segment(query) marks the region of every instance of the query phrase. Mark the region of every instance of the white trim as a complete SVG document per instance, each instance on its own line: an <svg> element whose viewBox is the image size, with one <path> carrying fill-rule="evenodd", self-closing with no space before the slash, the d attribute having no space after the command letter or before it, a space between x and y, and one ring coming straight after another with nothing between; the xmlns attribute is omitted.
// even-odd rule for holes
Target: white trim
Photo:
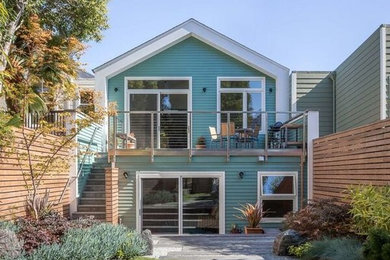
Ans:
<svg viewBox="0 0 390 260"><path fill-rule="evenodd" d="M387 27L383 26L380 29L380 120L386 119L387 115L386 114L386 106L387 108L386 99L386 48L386 28Z"/></svg>
<svg viewBox="0 0 390 260"><path fill-rule="evenodd" d="M257 171L257 200L261 203L263 199L266 200L293 200L293 211L298 211L298 172L296 171ZM262 193L263 184L262 182L262 176L293 176L293 194L284 194L264 195ZM282 222L285 218L263 218L262 223L278 223Z"/></svg>
<svg viewBox="0 0 390 260"><path fill-rule="evenodd" d="M136 174L136 230L141 233L141 218L142 214L141 209L142 202L141 201L142 194L141 185L141 180L147 178L177 178L179 181L178 186L179 184L179 231L178 235L182 235L183 228L181 218L182 220L182 197L181 193L182 178L219 178L219 234L225 234L225 172L223 171L182 171L137 171Z"/></svg>
<svg viewBox="0 0 390 260"><path fill-rule="evenodd" d="M319 112L317 111L308 111L307 114L307 195L309 200L313 200L313 178L314 172L313 174L314 169L313 164L313 140L319 137Z"/></svg>
<svg viewBox="0 0 390 260"><path fill-rule="evenodd" d="M292 72L291 75L291 110L292 112L296 112L297 110L297 74L296 72Z"/></svg>
<svg viewBox="0 0 390 260"><path fill-rule="evenodd" d="M266 81L265 77L217 77L217 111L221 111L221 93L243 93L243 112L247 112L247 97L246 93L257 93L261 94L261 112L266 112ZM257 89L243 88L224 88L226 89L221 88L221 81L257 81L261 82L261 88ZM264 129L265 125L265 117L262 113L261 125L261 129L259 133L264 134L267 129ZM219 112L217 115L217 131L220 132L221 119L221 115ZM246 127L247 121L247 115L245 118L243 115L243 127Z"/></svg>

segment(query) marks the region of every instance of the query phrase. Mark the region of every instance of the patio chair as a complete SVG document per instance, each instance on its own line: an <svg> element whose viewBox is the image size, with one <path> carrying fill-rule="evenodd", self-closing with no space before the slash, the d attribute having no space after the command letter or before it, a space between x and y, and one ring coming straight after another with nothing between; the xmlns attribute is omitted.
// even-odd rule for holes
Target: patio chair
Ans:
<svg viewBox="0 0 390 260"><path fill-rule="evenodd" d="M282 131L281 133L281 128L283 125L283 123L281 122L277 122L275 123L269 127L268 132L268 147L272 149L273 148L278 148L278 149L282 148L282 147L284 143L284 137Z"/></svg>
<svg viewBox="0 0 390 260"><path fill-rule="evenodd" d="M226 122L222 122L224 123L221 123L221 136L223 141L228 141L228 145L230 145L230 141L232 140L236 140L237 137L235 131L235 124L234 122L230 122L229 125L229 132L228 129L228 124ZM231 140L227 140L228 132L229 134L229 139Z"/></svg>
<svg viewBox="0 0 390 260"><path fill-rule="evenodd" d="M220 136L217 132L215 127L209 126L209 130L211 138L210 146L212 147L213 144L218 145L216 144L220 144L221 140Z"/></svg>
<svg viewBox="0 0 390 260"><path fill-rule="evenodd" d="M252 148L254 148L254 144L255 142L257 143L256 147L258 146L259 138L260 126L258 125L257 124L254 130L253 134L250 138L250 141L252 145Z"/></svg>

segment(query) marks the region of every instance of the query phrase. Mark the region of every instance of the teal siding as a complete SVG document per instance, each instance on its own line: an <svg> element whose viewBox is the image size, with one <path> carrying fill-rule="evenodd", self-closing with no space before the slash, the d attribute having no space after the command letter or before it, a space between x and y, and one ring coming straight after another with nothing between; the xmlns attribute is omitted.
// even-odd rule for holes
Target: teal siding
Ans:
<svg viewBox="0 0 390 260"><path fill-rule="evenodd" d="M95 154L102 151L102 126L94 123L90 126L81 130L77 136L78 150L78 171L82 166L80 176L78 180L78 195L82 193L88 177L90 173L92 168L92 164L94 163L95 159ZM83 165L81 166L82 161L85 153L84 153L87 149L91 141L90 150L89 148L90 153L86 154L86 157ZM86 115L81 113L77 113L77 119L85 118ZM96 129L95 135L93 136L95 129ZM92 142L91 142L92 136L93 138Z"/></svg>
<svg viewBox="0 0 390 260"><path fill-rule="evenodd" d="M299 71L295 72L292 72L296 74L297 110L302 111L308 110L313 111L319 111L319 124L320 136L322 136L333 133L333 81L330 76L331 72L311 71Z"/></svg>
<svg viewBox="0 0 390 260"><path fill-rule="evenodd" d="M225 232L229 232L232 224L235 223L242 227L246 224L235 217L238 213L234 208L247 202L254 203L257 199L257 189L258 185L257 176L258 171L298 171L298 192L301 193L300 186L299 173L300 167L299 158L287 157L270 157L267 162L257 162L257 158L253 157L232 157L230 162L226 162L226 159L222 157L194 157L191 163L188 163L188 158L182 157L155 157L154 163L150 163L150 157L117 157L117 166L121 173L125 171L130 174L127 180L120 173L119 182L119 215L122 220L122 223L131 227L135 227L136 223L136 197L135 193L136 187L136 171L205 171L225 171ZM245 173L244 178L240 179L238 174L241 170ZM305 181L304 195L306 198L306 178Z"/></svg>
<svg viewBox="0 0 390 260"><path fill-rule="evenodd" d="M113 77L108 80L108 100L117 102L119 110L128 110L124 106L124 78L128 76L183 77L192 77L192 111L217 111L217 77L262 76L266 76L266 111L275 111L275 80L214 48L192 37L190 37L160 53L125 71ZM194 143L199 136L209 137L208 127L216 124L216 115L198 115L193 117L193 123L194 129L193 133ZM273 123L275 119L274 115L270 117L269 123ZM206 94L201 90L207 88ZM117 93L113 90L118 87Z"/></svg>
<svg viewBox="0 0 390 260"><path fill-rule="evenodd" d="M390 116L390 25L386 25L386 77L387 83L386 81L387 104L387 118L389 118Z"/></svg>
<svg viewBox="0 0 390 260"><path fill-rule="evenodd" d="M379 43L380 33L378 29L336 69L336 130L341 131L366 124L374 122L380 119L380 41Z"/></svg>

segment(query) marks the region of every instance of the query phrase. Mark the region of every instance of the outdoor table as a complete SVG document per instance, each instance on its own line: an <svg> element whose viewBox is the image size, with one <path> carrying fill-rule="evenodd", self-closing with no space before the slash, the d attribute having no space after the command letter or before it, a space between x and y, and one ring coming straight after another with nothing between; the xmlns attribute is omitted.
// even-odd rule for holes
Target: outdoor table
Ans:
<svg viewBox="0 0 390 260"><path fill-rule="evenodd" d="M245 146L248 142L247 143L248 139L250 142L252 135L253 137L254 129L250 128L239 128L235 130L235 131L238 137L238 142L243 142Z"/></svg>

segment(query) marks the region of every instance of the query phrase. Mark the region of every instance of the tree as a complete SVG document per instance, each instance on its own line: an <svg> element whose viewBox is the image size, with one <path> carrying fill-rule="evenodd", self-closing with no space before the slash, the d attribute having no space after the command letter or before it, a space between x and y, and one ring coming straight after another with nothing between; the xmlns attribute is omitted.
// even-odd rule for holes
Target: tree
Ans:
<svg viewBox="0 0 390 260"><path fill-rule="evenodd" d="M97 41L101 40L102 36L101 31L108 28L107 19L107 4L108 0L0 0L0 7L5 7L0 10L1 19L0 24L0 74L5 70L7 64L7 60L11 47L15 40L15 35L26 19L28 19L33 13L44 18L40 20L42 28L52 31L55 36L59 38L74 38L80 41L86 41L93 40ZM0 93L2 86L4 84L0 84Z"/></svg>

